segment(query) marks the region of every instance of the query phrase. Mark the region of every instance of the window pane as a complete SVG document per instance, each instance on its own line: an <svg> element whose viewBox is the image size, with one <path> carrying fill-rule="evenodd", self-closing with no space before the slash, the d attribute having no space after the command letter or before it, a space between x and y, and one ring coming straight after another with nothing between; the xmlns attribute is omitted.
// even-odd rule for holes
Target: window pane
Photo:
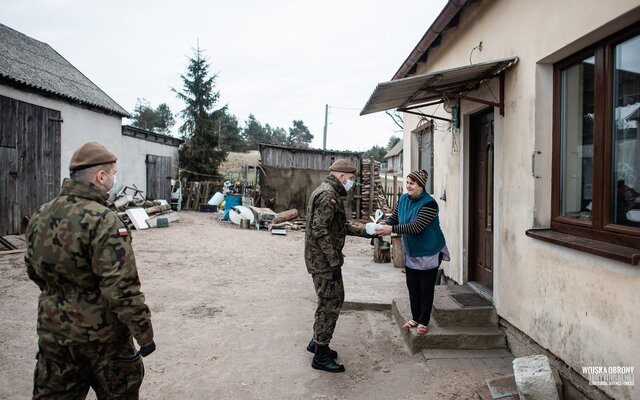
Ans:
<svg viewBox="0 0 640 400"><path fill-rule="evenodd" d="M640 226L640 130L639 126L640 112L640 35L616 46L614 56L613 87L613 112L612 175L613 195L611 217L613 223L630 226Z"/></svg>
<svg viewBox="0 0 640 400"><path fill-rule="evenodd" d="M424 130L418 137L420 149L419 166L420 169L427 171L428 177L425 188L428 193L433 194L433 173L434 157L433 134L433 127L431 127L427 130Z"/></svg>
<svg viewBox="0 0 640 400"><path fill-rule="evenodd" d="M594 71L595 57L590 57L561 71L561 163L560 189L561 215L578 219L591 220L593 169L594 102Z"/></svg>

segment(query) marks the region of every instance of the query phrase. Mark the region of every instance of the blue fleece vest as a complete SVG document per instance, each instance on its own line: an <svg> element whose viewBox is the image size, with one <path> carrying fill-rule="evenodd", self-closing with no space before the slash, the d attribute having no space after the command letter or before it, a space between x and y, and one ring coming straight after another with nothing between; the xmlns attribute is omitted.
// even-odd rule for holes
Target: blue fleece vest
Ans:
<svg viewBox="0 0 640 400"><path fill-rule="evenodd" d="M439 224L439 218L437 215L428 227L417 235L409 234L402 234L402 241L405 253L410 256L415 257L431 256L436 254L443 249L446 243ZM437 210L438 206L432 196L425 192L422 194L414 198L405 193L400 197L398 205L398 220L400 224L406 224L410 223L416 219L419 211L423 206L430 202L435 204Z"/></svg>

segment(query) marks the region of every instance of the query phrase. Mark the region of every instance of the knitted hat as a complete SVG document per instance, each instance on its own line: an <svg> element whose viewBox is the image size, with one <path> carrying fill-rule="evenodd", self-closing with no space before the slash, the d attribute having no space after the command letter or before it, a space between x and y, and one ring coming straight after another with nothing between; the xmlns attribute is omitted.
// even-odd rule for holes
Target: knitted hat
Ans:
<svg viewBox="0 0 640 400"><path fill-rule="evenodd" d="M414 181L420 186L424 189L428 178L428 173L424 170L418 170L411 172L406 178L410 178Z"/></svg>
<svg viewBox="0 0 640 400"><path fill-rule="evenodd" d="M93 166L115 162L118 158L101 144L94 142L88 142L83 145L74 152L69 165L69 170L73 171L85 169Z"/></svg>
<svg viewBox="0 0 640 400"><path fill-rule="evenodd" d="M330 167L330 171L348 173L355 173L357 170L356 166L355 166L349 161L345 159L337 159Z"/></svg>

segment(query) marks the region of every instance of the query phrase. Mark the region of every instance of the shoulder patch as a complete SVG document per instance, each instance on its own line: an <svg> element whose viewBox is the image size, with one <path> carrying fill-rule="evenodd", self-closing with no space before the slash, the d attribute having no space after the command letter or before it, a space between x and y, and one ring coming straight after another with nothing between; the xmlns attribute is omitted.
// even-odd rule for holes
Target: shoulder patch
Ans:
<svg viewBox="0 0 640 400"><path fill-rule="evenodd" d="M118 235L121 236L128 236L129 233L127 228L119 228L118 231Z"/></svg>

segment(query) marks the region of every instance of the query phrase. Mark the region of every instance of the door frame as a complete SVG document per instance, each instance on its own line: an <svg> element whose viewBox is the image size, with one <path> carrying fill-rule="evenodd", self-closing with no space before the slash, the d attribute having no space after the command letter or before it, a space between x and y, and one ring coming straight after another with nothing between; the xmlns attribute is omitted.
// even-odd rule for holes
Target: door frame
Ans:
<svg viewBox="0 0 640 400"><path fill-rule="evenodd" d="M500 170L499 157L501 146L502 119L494 107L487 107L478 103L462 102L461 109L465 111L461 115L462 128L460 137L462 157L460 157L460 167L464 173L460 183L463 195L459 205L461 218L460 227L462 245L460 251L460 257L463 261L461 267L462 283L467 284L471 282L472 286L491 301L497 304L499 292L497 282L499 282L500 264L497 235L500 231L501 220L499 211L500 199L498 188L499 184ZM470 247L470 220L471 214L469 210L471 191L470 181L471 155L470 143L471 127L471 117L490 110L494 111L494 165L493 176L494 180L493 197L493 230L494 234L493 247L493 291L482 291L480 286L471 281L472 274L469 255Z"/></svg>

